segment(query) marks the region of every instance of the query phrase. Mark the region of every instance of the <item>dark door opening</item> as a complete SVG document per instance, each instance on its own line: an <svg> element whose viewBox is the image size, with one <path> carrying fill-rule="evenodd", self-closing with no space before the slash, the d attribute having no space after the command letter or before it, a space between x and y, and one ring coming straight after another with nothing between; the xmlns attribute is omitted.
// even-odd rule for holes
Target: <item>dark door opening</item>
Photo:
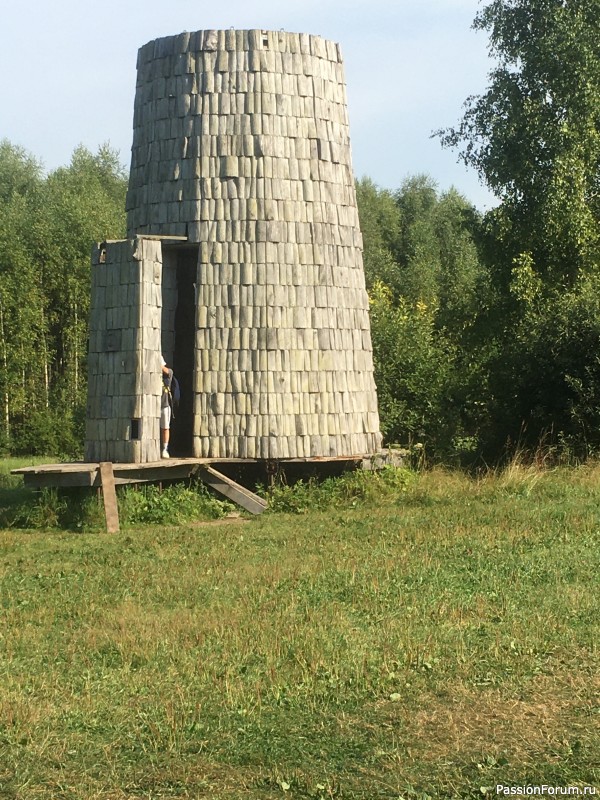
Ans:
<svg viewBox="0 0 600 800"><path fill-rule="evenodd" d="M178 250L176 263L177 295L174 323L173 371L180 385L181 398L171 426L170 443L170 453L172 457L184 458L193 456L193 406L196 323L196 282L198 258L198 247Z"/></svg>

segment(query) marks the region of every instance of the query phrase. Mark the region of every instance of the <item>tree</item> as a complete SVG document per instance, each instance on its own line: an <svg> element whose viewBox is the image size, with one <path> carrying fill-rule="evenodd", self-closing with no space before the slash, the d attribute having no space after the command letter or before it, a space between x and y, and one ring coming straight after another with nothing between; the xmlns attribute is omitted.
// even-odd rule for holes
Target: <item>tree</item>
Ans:
<svg viewBox="0 0 600 800"><path fill-rule="evenodd" d="M48 397L44 390L44 349L43 300L31 255L33 244L35 221L42 207L41 196L43 182L41 165L23 150L4 140L0 145L0 362L2 413L2 439L5 447L13 433L13 422L25 414L28 408L37 402L44 404Z"/></svg>
<svg viewBox="0 0 600 800"><path fill-rule="evenodd" d="M491 55L497 60L485 94L467 99L465 113L458 127L440 132L443 144L463 148L461 158L476 169L502 202L500 208L487 219L502 250L505 285L509 283L513 260L529 253L533 267L549 285L573 285L579 275L599 267L600 167L600 0L492 0L475 18L474 29L489 31Z"/></svg>
<svg viewBox="0 0 600 800"><path fill-rule="evenodd" d="M84 403L86 390L87 328L89 308L89 265L92 242L108 238L119 238L125 235L125 210L126 177L116 152L104 144L95 155L82 147L75 149L68 167L61 167L49 175L44 185L44 213L38 222L40 271L47 303L47 318L55 348L55 358L52 367L54 392L63 392L65 405L72 407Z"/></svg>
<svg viewBox="0 0 600 800"><path fill-rule="evenodd" d="M378 187L368 178L364 177L356 183L357 201L364 244L363 258L367 288L370 289L378 280L390 287L396 287L399 275L399 267L394 255L400 233L401 224L400 211L392 192Z"/></svg>
<svg viewBox="0 0 600 800"><path fill-rule="evenodd" d="M447 454L457 440L474 442L481 414L481 396L487 384L478 360L478 343L474 330L481 308L486 306L487 275L479 259L476 241L480 220L472 206L454 190L441 194L429 176L419 175L406 180L396 193L380 189L364 178L357 186L359 212L365 243L364 258L371 305L371 326L382 430L388 442L426 440L430 454Z"/></svg>
<svg viewBox="0 0 600 800"><path fill-rule="evenodd" d="M449 407L447 396L453 368L453 354L447 342L435 330L432 311L422 303L412 304L402 297L396 303L389 288L378 280L370 291L370 309L375 371L382 430L386 442L403 442L409 444L426 440L433 451L448 444L446 433Z"/></svg>
<svg viewBox="0 0 600 800"><path fill-rule="evenodd" d="M476 169L501 201L499 207L486 214L482 251L489 266L494 298L479 327L489 383L488 424L483 434L494 456L510 440L535 448L542 440L567 443L571 452L584 454L600 447L600 375L596 363L600 337L600 225L600 0L492 0L475 16L474 28L489 32L490 53L496 59L485 94L467 99L465 113L458 127L440 132L443 144L462 148L461 158Z"/></svg>
<svg viewBox="0 0 600 800"><path fill-rule="evenodd" d="M438 203L438 194L436 185L430 177L425 175L418 175L405 180L395 195L396 202L400 211L401 225L400 232L394 248L396 260L402 265L401 278L401 293L415 302L425 303L429 307L437 307L439 278L442 267L439 256L439 251L434 219Z"/></svg>
<svg viewBox="0 0 600 800"><path fill-rule="evenodd" d="M69 166L44 176L41 164L21 149L3 141L0 145L0 363L1 443L14 451L72 453L80 447L86 390L87 330L89 303L89 264L92 241L108 237L119 237L125 233L125 176L116 153L104 145L95 156L83 148L76 149Z"/></svg>
<svg viewBox="0 0 600 800"><path fill-rule="evenodd" d="M16 197L25 197L37 188L42 179L42 165L22 148L13 145L7 140L1 140L0 145L0 202L7 203Z"/></svg>

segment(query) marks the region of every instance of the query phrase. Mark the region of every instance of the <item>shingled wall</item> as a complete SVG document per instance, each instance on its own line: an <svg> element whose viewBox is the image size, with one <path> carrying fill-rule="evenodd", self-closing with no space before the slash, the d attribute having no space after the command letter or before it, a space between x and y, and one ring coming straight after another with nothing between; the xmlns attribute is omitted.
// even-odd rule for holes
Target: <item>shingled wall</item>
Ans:
<svg viewBox="0 0 600 800"><path fill-rule="evenodd" d="M154 461L160 457L159 420L162 385L160 355L161 343L162 250L160 241L136 239L101 244L94 247L92 255L92 283L89 337L88 372L88 398L86 424L85 459L91 462L108 461L134 463Z"/></svg>

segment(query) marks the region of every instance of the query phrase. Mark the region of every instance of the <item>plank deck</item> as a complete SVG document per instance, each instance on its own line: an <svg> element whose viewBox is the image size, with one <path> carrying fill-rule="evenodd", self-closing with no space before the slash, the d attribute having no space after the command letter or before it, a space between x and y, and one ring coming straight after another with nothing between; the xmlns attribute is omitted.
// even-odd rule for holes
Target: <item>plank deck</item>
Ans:
<svg viewBox="0 0 600 800"><path fill-rule="evenodd" d="M113 462L114 479L116 484L151 482L189 477L201 466L208 465L261 463L260 459L224 458L170 458L172 459L143 463L121 463ZM37 488L49 486L101 486L98 463L90 462L71 462L69 463L45 464L13 469L10 474L22 474L26 486ZM299 463L359 462L367 457L362 455L337 457L310 457L283 459L277 461L278 464Z"/></svg>
<svg viewBox="0 0 600 800"><path fill-rule="evenodd" d="M265 500L214 468L220 464L259 464L265 460L234 458L173 458L149 463L78 462L38 465L13 469L11 473L23 476L25 486L32 488L61 487L94 487L103 489L107 527L108 532L118 531L119 525L115 486L120 485L160 482L170 480L181 480L196 476L215 490L251 513L260 514L268 507ZM304 463L361 462L369 456L356 455L339 457L307 457L278 460L278 464L292 463L299 464Z"/></svg>

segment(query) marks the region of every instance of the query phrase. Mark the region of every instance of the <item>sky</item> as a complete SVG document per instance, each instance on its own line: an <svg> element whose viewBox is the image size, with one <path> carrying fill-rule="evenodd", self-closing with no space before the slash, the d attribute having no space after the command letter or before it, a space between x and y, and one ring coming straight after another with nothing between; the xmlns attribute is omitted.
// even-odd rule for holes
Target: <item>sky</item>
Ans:
<svg viewBox="0 0 600 800"><path fill-rule="evenodd" d="M107 142L120 153L122 164L129 167L137 49L151 39L198 29L256 28L311 33L339 42L343 53L348 99L353 166L357 177L369 176L379 187L395 190L410 176L428 174L442 192L454 187L483 212L495 202L474 171L459 162L457 152L443 149L432 132L458 123L466 97L484 92L492 62L488 59L486 35L471 28L481 0L219 0L47 0L2 0L0 23L0 138L19 146L42 162L47 172L69 163L73 150L81 143L93 152Z"/></svg>

